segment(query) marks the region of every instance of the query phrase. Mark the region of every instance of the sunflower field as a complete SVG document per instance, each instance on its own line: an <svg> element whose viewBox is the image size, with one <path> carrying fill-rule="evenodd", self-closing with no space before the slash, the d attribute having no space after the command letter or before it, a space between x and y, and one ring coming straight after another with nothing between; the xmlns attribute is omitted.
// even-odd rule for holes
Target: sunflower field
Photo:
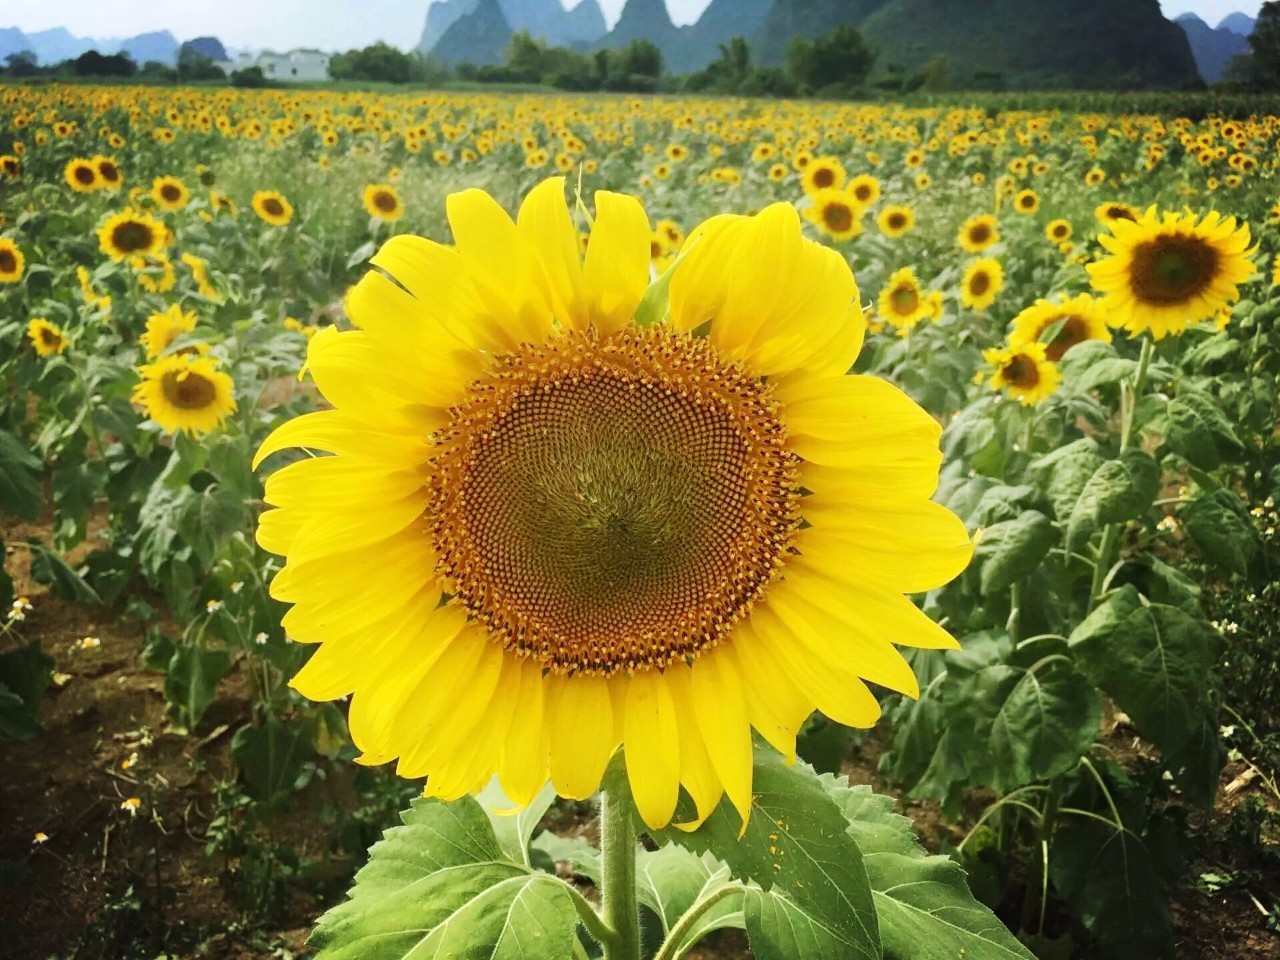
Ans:
<svg viewBox="0 0 1280 960"><path fill-rule="evenodd" d="M1088 112L950 106L496 94L36 85L0 89L0 956L19 958L247 957L968 960L1280 956L1280 116L1120 112L1095 97Z"/></svg>

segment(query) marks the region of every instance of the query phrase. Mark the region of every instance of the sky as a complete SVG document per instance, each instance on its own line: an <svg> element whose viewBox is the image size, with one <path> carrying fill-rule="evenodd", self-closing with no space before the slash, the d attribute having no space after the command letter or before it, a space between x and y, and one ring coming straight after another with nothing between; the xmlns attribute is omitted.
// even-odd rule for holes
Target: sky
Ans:
<svg viewBox="0 0 1280 960"><path fill-rule="evenodd" d="M99 37L126 36L168 28L180 41L203 35L215 35L230 47L317 47L329 50L344 50L381 40L406 49L416 45L425 17L427 0L165 0L114 0L108 3L101 0L0 0L0 27L13 26L31 32L62 25L76 35ZM1255 16L1263 0L1160 0L1168 18L1193 10L1213 26L1226 14L1238 10ZM694 22L710 0L665 0L673 20L678 24ZM617 19L625 0L599 0L610 25Z"/></svg>

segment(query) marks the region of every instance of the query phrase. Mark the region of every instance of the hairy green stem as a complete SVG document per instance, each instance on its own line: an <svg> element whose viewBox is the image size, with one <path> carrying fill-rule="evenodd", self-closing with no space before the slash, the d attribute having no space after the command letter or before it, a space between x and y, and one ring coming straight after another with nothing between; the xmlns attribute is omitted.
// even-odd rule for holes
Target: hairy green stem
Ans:
<svg viewBox="0 0 1280 960"><path fill-rule="evenodd" d="M603 869L602 884L603 918L611 932L611 938L603 943L605 960L640 960L640 935L636 877L636 837L626 796L607 790L602 793L600 822Z"/></svg>
<svg viewBox="0 0 1280 960"><path fill-rule="evenodd" d="M1041 860L1041 871L1039 897L1039 916L1035 932L1042 932L1048 896L1048 872L1049 854L1064 787L1064 778L1060 775L1050 781L1041 815L1039 834L1039 841ZM1024 897L1022 914L1020 926L1022 930L1029 932L1037 899L1033 895L1031 886L1029 882Z"/></svg>

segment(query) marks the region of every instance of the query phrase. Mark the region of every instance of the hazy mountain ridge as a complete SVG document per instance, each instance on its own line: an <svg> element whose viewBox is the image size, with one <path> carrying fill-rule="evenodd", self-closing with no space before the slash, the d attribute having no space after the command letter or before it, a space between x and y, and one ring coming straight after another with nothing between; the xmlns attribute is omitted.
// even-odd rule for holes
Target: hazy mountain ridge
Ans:
<svg viewBox="0 0 1280 960"><path fill-rule="evenodd" d="M127 38L96 38L75 36L62 26L50 29L27 34L17 28L0 28L0 60L10 54L28 51L34 54L41 65L52 65L68 59L73 59L90 50L106 55L126 53L139 65L151 60L173 67L177 63L180 44L169 30L148 32Z"/></svg>
<svg viewBox="0 0 1280 960"><path fill-rule="evenodd" d="M1222 78L1227 68L1236 56L1248 53L1250 49L1247 36L1239 34L1235 30L1221 26L1215 29L1194 13L1186 13L1174 20L1187 36L1200 74L1207 83L1216 83ZM1233 15L1248 21L1243 15Z"/></svg>
<svg viewBox="0 0 1280 960"><path fill-rule="evenodd" d="M498 6L509 31L525 30L555 46L587 45L594 43L609 32L598 0L583 0L567 11L558 0L499 0ZM445 49L441 41L452 26L477 12L480 0L432 0L427 9L423 31L416 48L423 53L434 52L443 59L449 60L455 55ZM489 13L482 11L481 16L460 29L475 42L486 27L499 33L498 26Z"/></svg>

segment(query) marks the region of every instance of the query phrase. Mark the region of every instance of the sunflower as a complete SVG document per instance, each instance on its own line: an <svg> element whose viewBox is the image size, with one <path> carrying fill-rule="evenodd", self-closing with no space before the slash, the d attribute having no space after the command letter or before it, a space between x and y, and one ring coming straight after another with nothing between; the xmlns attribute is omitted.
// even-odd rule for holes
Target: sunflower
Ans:
<svg viewBox="0 0 1280 960"><path fill-rule="evenodd" d="M999 261L992 258L983 258L971 262L965 268L962 280L962 302L964 306L976 311L984 311L993 304L1003 286L1004 278L1003 270Z"/></svg>
<svg viewBox="0 0 1280 960"><path fill-rule="evenodd" d="M910 207L899 205L889 205L882 209L877 218L877 225L883 235L893 238L901 237L914 228L915 224L915 216Z"/></svg>
<svg viewBox="0 0 1280 960"><path fill-rule="evenodd" d="M227 195L215 190L211 190L209 196L209 202L211 209L215 212L224 212L233 217L238 216L238 208L235 202Z"/></svg>
<svg viewBox="0 0 1280 960"><path fill-rule="evenodd" d="M1013 206L1016 212L1025 215L1030 215L1035 213L1039 210L1040 202L1038 195L1033 190L1025 189L1016 194L1013 201Z"/></svg>
<svg viewBox="0 0 1280 960"><path fill-rule="evenodd" d="M183 431L193 436L199 436L215 430L236 408L231 377L218 369L217 361L211 357L194 353L158 356L154 361L139 368L142 381L133 388L132 400L143 407L145 413L169 434Z"/></svg>
<svg viewBox="0 0 1280 960"><path fill-rule="evenodd" d="M16 155L0 155L0 173L9 178L16 178L20 176L22 171L22 167L21 160Z"/></svg>
<svg viewBox="0 0 1280 960"><path fill-rule="evenodd" d="M45 318L32 318L29 322L27 328L27 335L39 357L46 357L59 355L66 349L68 342L62 330Z"/></svg>
<svg viewBox="0 0 1280 960"><path fill-rule="evenodd" d="M273 226L285 226L291 222L293 215L293 207L283 195L275 191L258 191L253 195L251 203L253 209L260 219Z"/></svg>
<svg viewBox="0 0 1280 960"><path fill-rule="evenodd" d="M1009 347L1020 347L1030 343L1044 342L1048 360L1056 363L1074 346L1087 340L1110 342L1112 338L1103 313L1099 310L1095 300L1088 294L1082 294L1059 303L1041 299L1021 312L1014 320L1014 329L1009 338ZM1050 340L1044 337L1052 331Z"/></svg>
<svg viewBox="0 0 1280 960"><path fill-rule="evenodd" d="M788 167L782 163L773 163L768 170L768 179L772 182L777 183L787 178L790 172Z"/></svg>
<svg viewBox="0 0 1280 960"><path fill-rule="evenodd" d="M1096 186L1102 183L1105 179L1105 174L1102 169L1095 167L1088 170L1084 177L1084 183L1089 186Z"/></svg>
<svg viewBox="0 0 1280 960"><path fill-rule="evenodd" d="M1250 279L1257 272L1249 257L1250 232L1248 226L1212 211L1199 220L1193 213L1159 213L1152 205L1137 222L1113 221L1110 233L1098 235L1099 242L1111 254L1087 266L1093 288L1105 294L1100 308L1112 317L1112 326L1120 326L1134 336L1149 330L1154 340L1182 332L1191 324L1212 318L1222 307L1239 299L1238 285Z"/></svg>
<svg viewBox="0 0 1280 960"><path fill-rule="evenodd" d="M905 333L931 314L931 308L911 268L902 268L893 273L879 295L877 305L878 318L889 323L900 332Z"/></svg>
<svg viewBox="0 0 1280 960"><path fill-rule="evenodd" d="M117 191L123 184L123 176L119 167L114 158L101 155L97 155L90 160L97 172L100 187L109 191Z"/></svg>
<svg viewBox="0 0 1280 960"><path fill-rule="evenodd" d="M148 214L125 211L109 217L98 231L100 249L114 260L121 261L129 257L154 253L162 248L166 235L164 226Z"/></svg>
<svg viewBox="0 0 1280 960"><path fill-rule="evenodd" d="M140 345L144 348L146 357L150 360L159 357L177 340L184 334L192 332L195 328L198 319L193 311L183 311L179 305L175 304L162 312L154 313L147 318L145 331L139 338Z"/></svg>
<svg viewBox="0 0 1280 960"><path fill-rule="evenodd" d="M983 352L984 359L995 368L988 382L992 389L1005 391L1026 406L1036 405L1056 392L1061 382L1061 375L1054 363L1047 359L1045 344L1032 342L1021 346L1002 349L988 349Z"/></svg>
<svg viewBox="0 0 1280 960"><path fill-rule="evenodd" d="M1059 218L1051 221L1045 228L1045 235L1048 240L1056 244L1062 244L1067 242L1072 235L1072 226L1067 220Z"/></svg>
<svg viewBox="0 0 1280 960"><path fill-rule="evenodd" d="M393 222L401 218L404 212L403 202L394 187L389 184L370 184L365 187L363 193L363 204L366 211L371 217L375 217L385 222Z"/></svg>
<svg viewBox="0 0 1280 960"><path fill-rule="evenodd" d="M64 169L64 178L66 182L74 191L86 193L96 191L101 185L98 169L92 160L81 158L74 158L67 163Z"/></svg>
<svg viewBox="0 0 1280 960"><path fill-rule="evenodd" d="M678 250L683 245L685 237L684 232L675 221L668 219L660 219L653 229L664 236L668 249L672 251Z"/></svg>
<svg viewBox="0 0 1280 960"><path fill-rule="evenodd" d="M1109 202L1098 205L1095 209L1095 218L1101 223L1108 226L1119 220L1132 221L1137 221L1140 214L1137 209L1127 204L1116 202Z"/></svg>
<svg viewBox="0 0 1280 960"><path fill-rule="evenodd" d="M848 192L864 207L873 206L881 197L881 188L879 180L870 174L859 174L850 181L847 187Z"/></svg>
<svg viewBox="0 0 1280 960"><path fill-rule="evenodd" d="M971 217L965 221L961 227L957 237L958 244L966 253L978 253L999 242L1000 236L996 217L988 213Z"/></svg>
<svg viewBox="0 0 1280 960"><path fill-rule="evenodd" d="M864 330L855 282L843 256L801 236L795 207L779 202L752 217L719 216L696 229L671 280L664 319L643 328L632 320L648 284L650 227L634 198L598 192L592 239L583 262L559 177L533 188L514 221L479 189L448 197L453 248L405 235L388 240L346 302L355 330L322 329L309 341L308 368L332 408L290 421L267 438L255 461L294 445L330 453L284 466L267 478L258 542L287 558L270 591L292 607L282 621L290 638L321 645L291 684L313 700L352 696L349 728L366 764L397 760L400 775L426 778L425 794L450 800L483 787L494 775L514 804L527 804L548 780L566 798L592 795L619 745L638 811L652 829L671 822L682 786L703 820L726 793L745 821L752 801L751 728L789 758L800 726L815 707L842 724L869 726L881 712L865 681L917 694L917 680L892 645L951 648L955 642L902 595L946 583L966 565L972 549L962 522L929 499L937 480L939 426L897 388L872 376L844 376L859 350ZM376 561L379 575L353 578L350 571Z"/></svg>
<svg viewBox="0 0 1280 960"><path fill-rule="evenodd" d="M863 211L850 194L840 189L835 188L815 192L811 197L811 203L804 211L805 217L825 235L838 242L843 242L860 235L862 231L861 218Z"/></svg>
<svg viewBox="0 0 1280 960"><path fill-rule="evenodd" d="M189 191L183 182L176 177L164 176L155 179L151 192L152 197L160 208L167 211L174 211L179 210L186 206L189 200Z"/></svg>
<svg viewBox="0 0 1280 960"><path fill-rule="evenodd" d="M830 190L840 190L843 186L847 176L845 168L837 158L832 156L819 156L811 159L802 169L801 181L804 192L812 196L821 191Z"/></svg>
<svg viewBox="0 0 1280 960"><path fill-rule="evenodd" d="M23 275L25 263L25 258L22 252L11 238L0 237L0 283L17 283Z"/></svg>

